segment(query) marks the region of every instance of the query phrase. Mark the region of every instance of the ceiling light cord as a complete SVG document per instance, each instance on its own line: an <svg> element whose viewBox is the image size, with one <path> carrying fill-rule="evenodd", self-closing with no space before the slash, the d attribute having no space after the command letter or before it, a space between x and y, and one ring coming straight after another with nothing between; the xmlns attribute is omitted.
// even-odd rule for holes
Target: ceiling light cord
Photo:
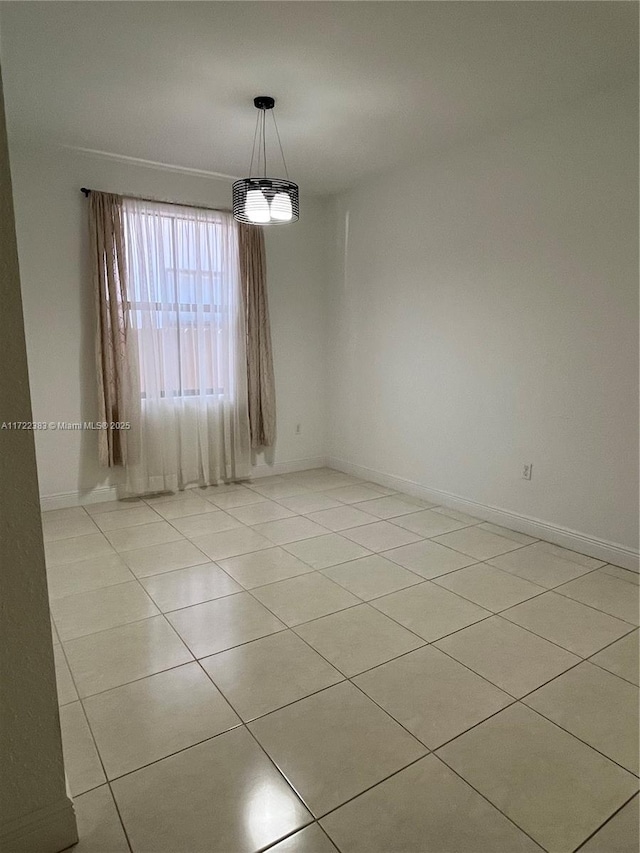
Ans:
<svg viewBox="0 0 640 853"><path fill-rule="evenodd" d="M284 155L283 149L280 138L274 111L271 111L272 116L277 137L282 158L285 171L285 175L288 181L289 180L289 176L285 158Z"/></svg>
<svg viewBox="0 0 640 853"><path fill-rule="evenodd" d="M252 151L251 159L250 164L249 177L251 177L253 173L253 167L255 155L256 147L256 140L258 136L258 131L260 120L260 113L258 113L254 135ZM259 162L258 164L258 172L259 170ZM259 153L259 147L258 150Z"/></svg>
<svg viewBox="0 0 640 853"><path fill-rule="evenodd" d="M265 180L267 176L266 137L266 110L260 110L257 117L254 135L250 165L249 173L249 177L253 177L253 167L256 160L256 150L257 154L256 172L260 175L260 162L261 156L263 161L263 173ZM283 164L286 178L289 180L289 174L274 111L271 111L276 135Z"/></svg>
<svg viewBox="0 0 640 853"><path fill-rule="evenodd" d="M267 168L266 145L266 112L264 109L262 112L262 120L263 148L264 170L264 178L267 179Z"/></svg>

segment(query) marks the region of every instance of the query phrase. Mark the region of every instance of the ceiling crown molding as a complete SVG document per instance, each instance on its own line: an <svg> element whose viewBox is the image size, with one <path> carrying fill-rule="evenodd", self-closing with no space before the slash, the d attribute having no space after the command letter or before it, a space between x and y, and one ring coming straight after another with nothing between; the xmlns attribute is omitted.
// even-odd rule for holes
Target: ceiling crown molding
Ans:
<svg viewBox="0 0 640 853"><path fill-rule="evenodd" d="M58 147L64 150L72 151L98 158L116 162L147 167L164 171L222 180L235 181L239 176L225 174L216 172L139 158L105 151L59 143Z"/></svg>

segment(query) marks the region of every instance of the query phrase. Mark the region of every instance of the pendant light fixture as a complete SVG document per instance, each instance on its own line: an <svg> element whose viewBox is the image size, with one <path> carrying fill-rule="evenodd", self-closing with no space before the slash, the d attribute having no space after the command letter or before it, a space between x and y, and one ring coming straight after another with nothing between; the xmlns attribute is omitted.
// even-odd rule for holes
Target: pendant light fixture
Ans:
<svg viewBox="0 0 640 853"><path fill-rule="evenodd" d="M290 181L273 109L276 101L270 96L259 96L254 99L254 105L258 110L258 114L248 177L234 182L232 187L233 199L233 217L239 222L256 225L281 224L297 221L299 217L299 190L298 185ZM271 113L283 163L286 179L267 177L266 115L269 110ZM256 166L256 175L254 175L254 162Z"/></svg>

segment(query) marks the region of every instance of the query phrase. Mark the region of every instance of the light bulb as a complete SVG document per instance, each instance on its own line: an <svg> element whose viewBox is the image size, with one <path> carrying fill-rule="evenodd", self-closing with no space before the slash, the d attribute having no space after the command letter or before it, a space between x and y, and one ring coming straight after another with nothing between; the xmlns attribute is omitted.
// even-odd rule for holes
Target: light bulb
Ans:
<svg viewBox="0 0 640 853"><path fill-rule="evenodd" d="M293 217L291 200L289 195L284 192L278 192L274 197L271 203L270 210L272 219L280 221L290 221Z"/></svg>
<svg viewBox="0 0 640 853"><path fill-rule="evenodd" d="M247 191L244 209L244 213L251 222L258 223L268 223L270 219L269 205L262 191L257 189Z"/></svg>

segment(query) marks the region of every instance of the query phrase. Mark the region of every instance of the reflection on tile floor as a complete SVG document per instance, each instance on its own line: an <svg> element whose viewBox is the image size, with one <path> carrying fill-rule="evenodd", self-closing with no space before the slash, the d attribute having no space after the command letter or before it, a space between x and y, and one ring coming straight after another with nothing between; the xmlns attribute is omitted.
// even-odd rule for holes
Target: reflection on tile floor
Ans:
<svg viewBox="0 0 640 853"><path fill-rule="evenodd" d="M638 574L326 468L139 500L43 512L61 719L67 773L78 816L81 853L336 853L571 853L575 851L638 853Z"/></svg>

